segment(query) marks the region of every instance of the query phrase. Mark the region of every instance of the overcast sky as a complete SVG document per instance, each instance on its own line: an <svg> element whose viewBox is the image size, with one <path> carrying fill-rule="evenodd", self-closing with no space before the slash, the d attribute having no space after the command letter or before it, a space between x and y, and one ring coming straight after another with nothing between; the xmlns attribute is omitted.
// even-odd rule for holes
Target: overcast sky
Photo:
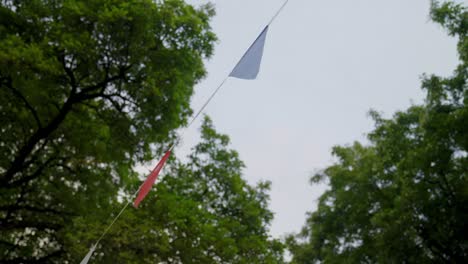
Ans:
<svg viewBox="0 0 468 264"><path fill-rule="evenodd" d="M270 209L276 214L270 233L276 237L300 230L304 223L307 211L315 210L318 198L326 186L311 186L308 181L313 172L332 164L331 148L335 145L351 144L355 140L365 142L367 133L373 129L373 123L367 114L370 109L376 109L389 118L394 112L422 102L424 95L420 88L420 78L423 73L432 73L444 76L449 76L457 63L456 40L448 37L442 28L429 20L429 0L402 0L382 1L370 0L338 1L290 0L288 5L272 25L268 33L261 70L257 80L250 81L230 79L205 111L213 120L218 131L229 135L232 142L231 147L239 152L241 158L246 164L244 178L253 185L261 180L270 180L272 184ZM193 109L197 111L210 94L231 70L283 2L283 0L213 0L217 13L211 24L219 39L213 58L206 62L208 77L197 86L192 103ZM198 121L184 136L183 143L177 150L179 156L186 154L198 140ZM198 5L208 1L190 0L192 4Z"/></svg>

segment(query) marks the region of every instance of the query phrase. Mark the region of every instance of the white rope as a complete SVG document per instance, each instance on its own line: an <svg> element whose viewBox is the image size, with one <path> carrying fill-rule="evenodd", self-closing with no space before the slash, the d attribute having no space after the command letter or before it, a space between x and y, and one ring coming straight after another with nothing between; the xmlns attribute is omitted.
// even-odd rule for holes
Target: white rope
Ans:
<svg viewBox="0 0 468 264"><path fill-rule="evenodd" d="M269 23L267 24L268 26L272 24L272 23L281 12L287 4L289 1L290 0L286 0L285 2L276 13L271 19Z"/></svg>
<svg viewBox="0 0 468 264"><path fill-rule="evenodd" d="M182 133L178 136L176 138L174 142L171 146L168 151L172 151L173 149L179 142L187 130L196 120L203 112L207 106L224 85L230 76L230 72L214 91L205 102L202 106L197 112ZM113 220L109 226L105 230L94 245L93 247L96 248L99 243L104 237L119 218L131 203L134 198L138 193L143 185L144 181L135 193L131 197L132 199L128 202L125 205ZM267 25L268 27L272 23L281 12L289 1L290 0L286 0L285 2L272 18Z"/></svg>
<svg viewBox="0 0 468 264"><path fill-rule="evenodd" d="M211 95L199 110L194 116L185 129L180 135L176 137L176 139L172 145L171 146L169 150L170 152L177 145L187 130L194 122L204 110L218 92L221 89L228 79L230 75L230 73L229 73ZM286 0L283 4L271 19L267 25L267 26L271 25L285 7L289 1L290 0ZM241 61L243 57L247 54L243 54L242 58L240 59Z"/></svg>

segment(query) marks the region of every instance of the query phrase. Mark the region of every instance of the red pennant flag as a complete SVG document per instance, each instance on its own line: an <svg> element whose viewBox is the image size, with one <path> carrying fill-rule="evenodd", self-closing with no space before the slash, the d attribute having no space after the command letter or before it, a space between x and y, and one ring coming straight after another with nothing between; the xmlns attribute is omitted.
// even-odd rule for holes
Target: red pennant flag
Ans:
<svg viewBox="0 0 468 264"><path fill-rule="evenodd" d="M165 154L147 178L143 184L140 189L137 197L134 202L134 207L137 208L140 203L146 196L149 192L157 178L162 168L169 157L171 153L171 151L170 150L165 153Z"/></svg>

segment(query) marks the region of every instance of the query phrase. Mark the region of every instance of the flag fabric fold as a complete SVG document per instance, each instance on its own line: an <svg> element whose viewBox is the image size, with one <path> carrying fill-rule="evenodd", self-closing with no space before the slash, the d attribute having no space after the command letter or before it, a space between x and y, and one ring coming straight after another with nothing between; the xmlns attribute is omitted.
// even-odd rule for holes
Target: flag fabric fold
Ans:
<svg viewBox="0 0 468 264"><path fill-rule="evenodd" d="M231 72L229 76L242 79L252 80L256 78L259 72L267 33L269 26L266 26L264 29L254 42L246 52L238 63Z"/></svg>
<svg viewBox="0 0 468 264"><path fill-rule="evenodd" d="M144 199L151 189L159 174L162 168L169 157L171 153L169 149L161 159L153 170L142 185L139 191L138 195L135 200L133 205L136 209L139 206L140 202Z"/></svg>

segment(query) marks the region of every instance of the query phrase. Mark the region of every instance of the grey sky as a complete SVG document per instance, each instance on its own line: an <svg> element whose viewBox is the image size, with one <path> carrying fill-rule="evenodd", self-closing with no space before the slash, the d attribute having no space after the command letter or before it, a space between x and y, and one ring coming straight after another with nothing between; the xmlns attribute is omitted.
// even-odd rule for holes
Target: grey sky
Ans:
<svg viewBox="0 0 468 264"><path fill-rule="evenodd" d="M232 148L236 149L247 166L243 177L253 184L261 180L270 180L272 185L270 208L276 213L271 230L272 236L279 237L287 233L300 231L305 219L305 213L316 209L316 201L326 186L311 186L308 181L313 172L332 163L331 147L338 144L349 144L356 140L365 141L365 133L371 131L373 124L367 114L370 109L378 110L388 117L397 110L403 110L412 104L423 102L423 93L420 89L420 76L424 73L432 73L445 76L450 75L457 62L455 40L448 37L442 28L429 20L429 0L397 0L387 1L365 0L318 1L308 0L291 0L283 12L270 27L263 56L262 68L256 81L230 79L204 112L211 116L218 131L229 135L232 141ZM211 23L219 39L213 58L206 62L208 77L197 86L192 106L195 111L232 69L245 51L281 5L284 0L213 0L218 14ZM186 154L198 138L198 121L184 136L183 143L178 149L178 156ZM208 1L192 0L187 2L197 5Z"/></svg>

